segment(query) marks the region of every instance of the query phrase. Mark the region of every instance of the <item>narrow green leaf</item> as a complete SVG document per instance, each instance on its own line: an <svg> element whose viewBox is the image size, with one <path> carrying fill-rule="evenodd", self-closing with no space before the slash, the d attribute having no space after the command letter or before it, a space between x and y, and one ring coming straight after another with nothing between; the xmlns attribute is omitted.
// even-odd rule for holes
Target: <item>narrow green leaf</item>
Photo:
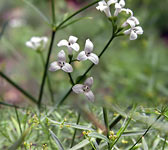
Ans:
<svg viewBox="0 0 168 150"><path fill-rule="evenodd" d="M134 136L143 135L144 134L146 130L141 130L143 131L128 131L123 133L122 136ZM152 129L150 132L149 130L149 133L153 131Z"/></svg>
<svg viewBox="0 0 168 150"><path fill-rule="evenodd" d="M148 150L148 146L144 137L142 137L142 142L143 148L144 150Z"/></svg>
<svg viewBox="0 0 168 150"><path fill-rule="evenodd" d="M19 127L19 125L17 121L12 117L11 118L12 122L14 126L16 129L18 135L20 136L21 134Z"/></svg>
<svg viewBox="0 0 168 150"><path fill-rule="evenodd" d="M22 135L12 146L7 149L10 150L17 150L20 145L21 147L22 142L23 143L26 136L29 132L30 130L30 128L28 128Z"/></svg>
<svg viewBox="0 0 168 150"><path fill-rule="evenodd" d="M105 136L96 132L92 132L87 135L90 137L101 139L107 142L109 142L108 138Z"/></svg>
<svg viewBox="0 0 168 150"><path fill-rule="evenodd" d="M65 126L69 126L69 127L82 130L86 130L95 131L95 130L89 127L75 124L76 123L64 123ZM62 125L62 122L55 121L48 118L49 121L54 124L58 125Z"/></svg>
<svg viewBox="0 0 168 150"><path fill-rule="evenodd" d="M73 147L68 150L77 150L82 148L90 143L90 142L86 139L82 141Z"/></svg>
<svg viewBox="0 0 168 150"><path fill-rule="evenodd" d="M51 135L57 145L59 149L60 150L64 150L64 148L62 144L54 133L49 129Z"/></svg>
<svg viewBox="0 0 168 150"><path fill-rule="evenodd" d="M23 0L23 2L24 2L38 13L43 20L49 25L51 24L47 17L40 11L37 7L27 0Z"/></svg>

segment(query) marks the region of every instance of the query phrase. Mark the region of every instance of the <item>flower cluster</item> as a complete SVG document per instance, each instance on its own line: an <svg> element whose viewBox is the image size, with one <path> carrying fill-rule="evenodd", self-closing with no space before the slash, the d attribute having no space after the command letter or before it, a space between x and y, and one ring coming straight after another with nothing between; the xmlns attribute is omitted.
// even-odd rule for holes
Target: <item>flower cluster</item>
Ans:
<svg viewBox="0 0 168 150"><path fill-rule="evenodd" d="M58 70L62 70L65 72L69 73L73 72L73 68L71 64L74 61L72 60L69 60L69 64L66 60L67 59L66 54L63 49L58 53L57 57L57 61L52 62L49 67L49 70L53 72ZM96 65L99 63L99 58L95 53L94 55L93 50L94 46L90 39L87 39L85 43L85 46L83 51L79 52L76 59L74 59L74 60L79 61L84 61L89 60ZM94 101L94 95L92 91L91 92L91 87L93 83L93 77L89 77L84 83L85 84L77 84L73 86L72 90L76 93L78 94L83 93L90 101ZM69 58L72 59L73 57L73 51L78 52L80 49L80 47L78 43L77 44L78 38L74 36L70 36L68 40L66 40L64 39L59 42L58 42L57 46L60 47L64 46L67 47L68 51Z"/></svg>
<svg viewBox="0 0 168 150"><path fill-rule="evenodd" d="M114 14L113 16L116 17L120 14L118 13L124 12L129 15L130 15L128 19L122 24L122 28L129 27L129 29L125 30L123 33L126 35L130 34L130 38L128 39L133 40L137 39L138 35L139 35L143 34L143 30L142 27L136 25L139 25L139 20L135 17L133 15L133 11L128 8L124 8L125 6L125 0L109 0L106 2L105 0L101 0L103 1L98 2L98 6L96 8L97 10L101 10L100 11L105 13L108 18L112 18L112 16L110 8L110 7L113 3L115 7Z"/></svg>

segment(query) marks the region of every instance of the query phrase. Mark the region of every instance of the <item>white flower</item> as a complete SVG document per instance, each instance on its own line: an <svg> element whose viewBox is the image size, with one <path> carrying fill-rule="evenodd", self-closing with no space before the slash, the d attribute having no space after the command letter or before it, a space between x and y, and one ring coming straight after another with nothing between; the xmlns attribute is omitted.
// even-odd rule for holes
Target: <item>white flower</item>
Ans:
<svg viewBox="0 0 168 150"><path fill-rule="evenodd" d="M91 87L93 84L93 77L90 77L86 79L84 83L85 84L77 84L72 87L72 90L76 93L78 94L83 93L89 100L93 102L95 98L93 92L91 91Z"/></svg>
<svg viewBox="0 0 168 150"><path fill-rule="evenodd" d="M85 45L84 51L80 52L77 57L77 60L82 61L84 61L88 59L94 63L94 64L98 64L99 63L99 59L97 55L93 53L92 53L94 45L93 44L89 39L87 39Z"/></svg>
<svg viewBox="0 0 168 150"><path fill-rule="evenodd" d="M65 39L60 41L57 45L59 47L64 46L68 47L68 51L70 55L72 54L72 50L79 51L80 47L78 43L76 43L78 39L78 38L74 36L70 36L68 41L66 40Z"/></svg>
<svg viewBox="0 0 168 150"><path fill-rule="evenodd" d="M64 71L69 73L73 71L73 70L72 66L68 63L66 63L66 56L64 51L62 49L58 54L58 61L55 61L50 64L49 70L53 72L54 71L56 71L62 69Z"/></svg>
<svg viewBox="0 0 168 150"><path fill-rule="evenodd" d="M133 11L131 9L127 8L122 8L122 10L120 10L126 12L126 14L130 14L130 16L133 16Z"/></svg>
<svg viewBox="0 0 168 150"><path fill-rule="evenodd" d="M111 14L109 6L117 1L115 0L109 0L107 3L105 0L101 0L103 1L98 2L98 6L96 8L97 10L101 10L100 11L105 13L107 17L109 17L110 19L111 15Z"/></svg>
<svg viewBox="0 0 168 150"><path fill-rule="evenodd" d="M125 35L130 34L130 40L133 40L137 39L138 35L144 34L143 33L143 31L142 27L139 26L133 27L123 32L125 33L123 34L127 34Z"/></svg>
<svg viewBox="0 0 168 150"><path fill-rule="evenodd" d="M119 3L115 3L115 9L114 16L118 16L118 15L122 10L125 5L125 0L120 0Z"/></svg>
<svg viewBox="0 0 168 150"><path fill-rule="evenodd" d="M130 25L131 28L137 26L135 25L139 25L139 20L135 17L134 16L130 16L122 25L122 27L126 27L126 26Z"/></svg>
<svg viewBox="0 0 168 150"><path fill-rule="evenodd" d="M26 46L31 48L35 50L41 50L45 48L48 41L48 38L46 37L33 37L28 41L26 42Z"/></svg>

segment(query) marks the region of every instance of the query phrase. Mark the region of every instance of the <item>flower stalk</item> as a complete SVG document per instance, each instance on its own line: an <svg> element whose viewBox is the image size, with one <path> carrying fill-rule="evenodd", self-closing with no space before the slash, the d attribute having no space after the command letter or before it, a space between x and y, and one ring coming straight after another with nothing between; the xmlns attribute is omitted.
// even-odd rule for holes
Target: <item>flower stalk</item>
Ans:
<svg viewBox="0 0 168 150"><path fill-rule="evenodd" d="M48 89L50 93L51 102L54 103L54 97L52 88L51 83L51 81L49 75L47 75L47 81ZM40 53L40 57L42 62L45 68L45 62L43 54L40 52L39 55Z"/></svg>

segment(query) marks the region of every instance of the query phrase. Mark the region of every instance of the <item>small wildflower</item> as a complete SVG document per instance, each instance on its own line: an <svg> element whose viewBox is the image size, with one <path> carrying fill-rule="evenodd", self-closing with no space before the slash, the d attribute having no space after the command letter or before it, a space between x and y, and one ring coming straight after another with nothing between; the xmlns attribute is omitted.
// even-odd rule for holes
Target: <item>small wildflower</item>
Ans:
<svg viewBox="0 0 168 150"><path fill-rule="evenodd" d="M33 50L40 51L44 49L45 49L46 45L48 41L48 38L46 37L33 37L28 41L26 42L26 46L33 49Z"/></svg>
<svg viewBox="0 0 168 150"><path fill-rule="evenodd" d="M72 126L70 125L64 125L69 128L70 127Z"/></svg>
<svg viewBox="0 0 168 150"><path fill-rule="evenodd" d="M62 123L60 126L60 129L62 129L64 125Z"/></svg>
<svg viewBox="0 0 168 150"><path fill-rule="evenodd" d="M94 95L92 91L91 92L91 87L93 83L93 77L89 77L91 78L87 78L84 83L85 84L77 84L72 87L72 90L76 93L78 94L83 93L89 100L93 102L95 98L94 99Z"/></svg>
<svg viewBox="0 0 168 150"><path fill-rule="evenodd" d="M105 0L101 0L103 1L98 2L98 6L96 8L97 10L101 10L100 11L105 13L108 18L112 17L111 16L110 7L109 6L117 1L115 0L111 0L107 2Z"/></svg>
<svg viewBox="0 0 168 150"><path fill-rule="evenodd" d="M58 61L55 61L50 64L49 70L53 72L61 69L66 72L73 72L73 70L72 66L68 63L66 63L66 56L64 51L62 49L58 54Z"/></svg>
<svg viewBox="0 0 168 150"><path fill-rule="evenodd" d="M82 134L85 135L86 135L86 131L83 131Z"/></svg>
<svg viewBox="0 0 168 150"><path fill-rule="evenodd" d="M66 40L65 39L60 41L57 45L58 47L65 46L68 48L68 51L70 55L72 55L72 51L75 50L75 51L79 51L80 47L78 43L76 43L78 39L78 38L74 36L70 36L68 41Z"/></svg>
<svg viewBox="0 0 168 150"><path fill-rule="evenodd" d="M130 25L131 28L136 27L134 26L139 25L139 21L136 17L132 16L128 18L122 25L122 27L126 27L126 26Z"/></svg>
<svg viewBox="0 0 168 150"><path fill-rule="evenodd" d="M84 61L88 59L94 63L94 64L98 64L99 63L99 59L97 55L93 53L92 53L94 45L93 44L89 39L87 39L85 45L84 51L80 52L77 57L77 60L82 61Z"/></svg>
<svg viewBox="0 0 168 150"><path fill-rule="evenodd" d="M130 40L134 40L137 39L138 35L139 35L143 34L143 30L142 27L138 26L134 27L133 27L125 31L124 30L124 34L128 35L129 33L130 35Z"/></svg>
<svg viewBox="0 0 168 150"><path fill-rule="evenodd" d="M129 142L123 139L121 142L124 144L127 144Z"/></svg>
<svg viewBox="0 0 168 150"><path fill-rule="evenodd" d="M121 0L117 3L115 3L115 9L114 16L118 16L118 15L122 10L125 5L125 0Z"/></svg>

